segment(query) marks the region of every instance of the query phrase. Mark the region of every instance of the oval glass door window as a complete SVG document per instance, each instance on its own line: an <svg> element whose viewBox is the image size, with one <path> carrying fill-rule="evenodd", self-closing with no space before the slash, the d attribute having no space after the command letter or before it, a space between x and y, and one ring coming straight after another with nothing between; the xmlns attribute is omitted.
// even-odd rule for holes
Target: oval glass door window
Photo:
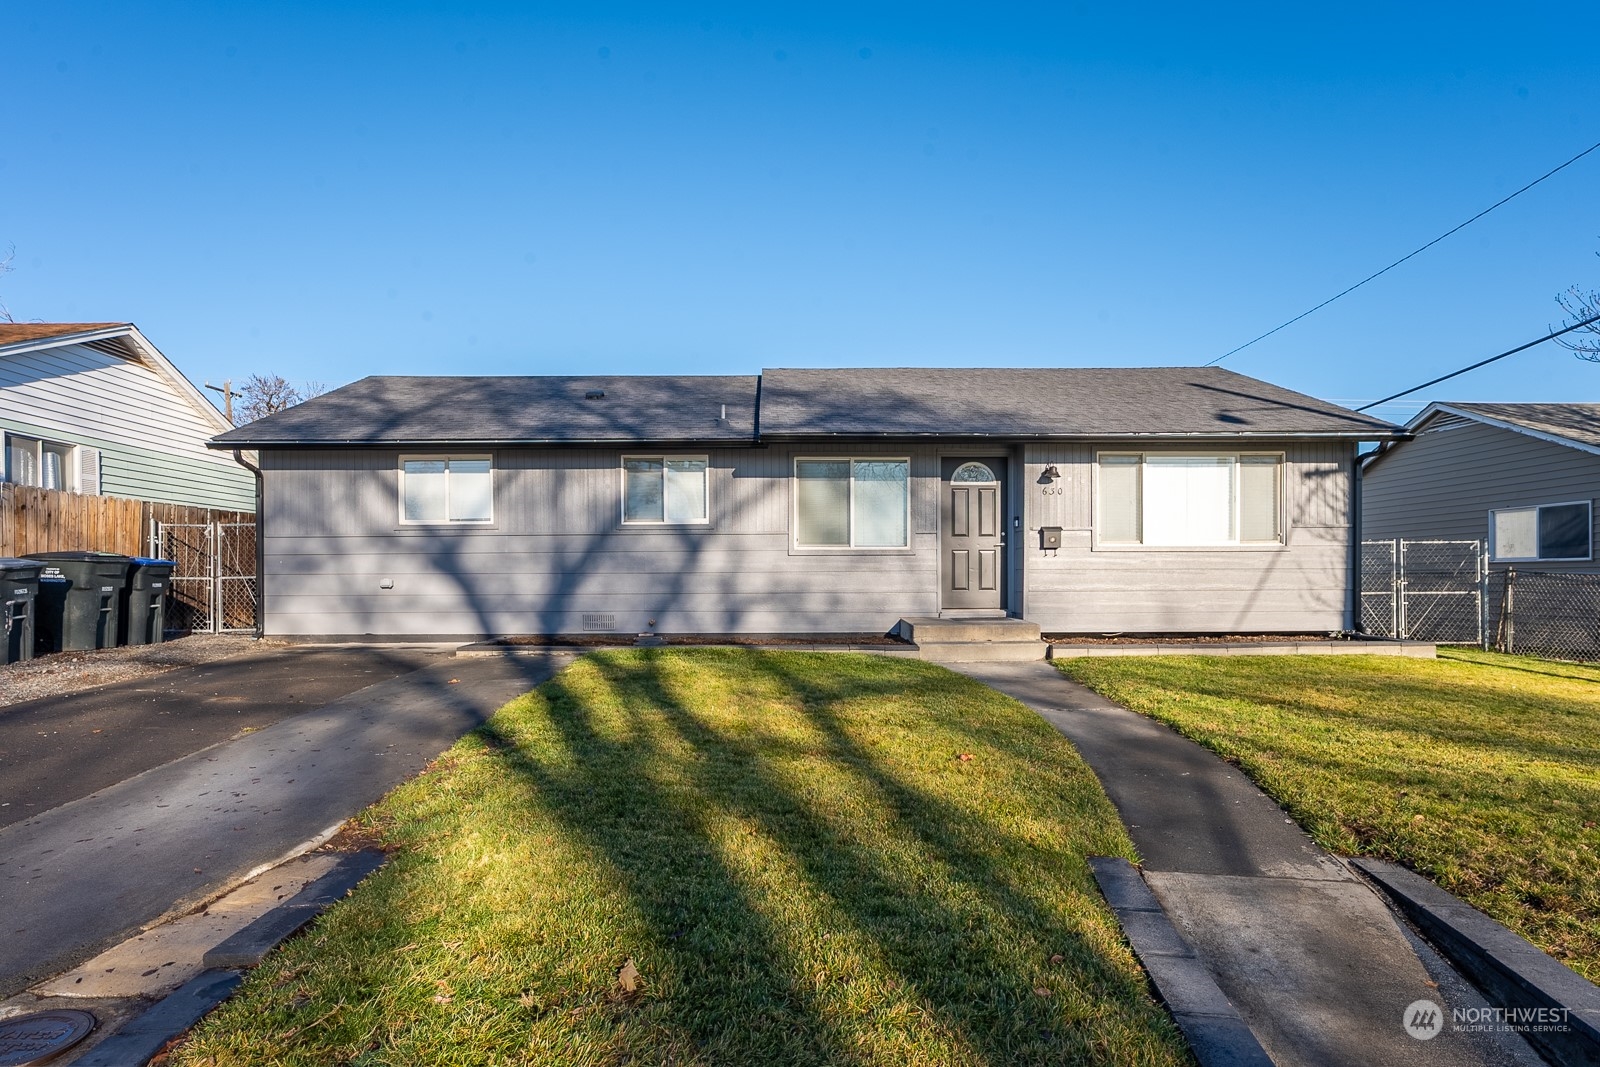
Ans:
<svg viewBox="0 0 1600 1067"><path fill-rule="evenodd" d="M953 483L992 483L998 481L992 471L986 464L979 462L968 462L957 468L951 479Z"/></svg>

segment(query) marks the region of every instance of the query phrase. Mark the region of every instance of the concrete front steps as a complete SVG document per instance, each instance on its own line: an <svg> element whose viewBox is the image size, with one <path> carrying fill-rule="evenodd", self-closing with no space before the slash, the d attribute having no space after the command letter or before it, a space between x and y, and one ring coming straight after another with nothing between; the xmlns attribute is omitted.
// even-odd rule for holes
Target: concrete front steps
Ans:
<svg viewBox="0 0 1600 1067"><path fill-rule="evenodd" d="M964 618L908 617L900 620L892 632L915 645L921 658L938 663L1018 662L1043 660L1049 647L1042 639L1039 624L1012 618Z"/></svg>

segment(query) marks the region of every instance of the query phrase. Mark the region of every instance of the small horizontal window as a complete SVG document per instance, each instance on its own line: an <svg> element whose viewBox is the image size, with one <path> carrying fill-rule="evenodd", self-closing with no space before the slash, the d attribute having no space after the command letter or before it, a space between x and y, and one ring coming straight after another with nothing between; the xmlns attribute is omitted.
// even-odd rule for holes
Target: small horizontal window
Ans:
<svg viewBox="0 0 1600 1067"><path fill-rule="evenodd" d="M1592 553L1592 502L1582 501L1491 511L1490 516L1491 559L1498 562L1567 561L1590 560Z"/></svg>
<svg viewBox="0 0 1600 1067"><path fill-rule="evenodd" d="M6 463L5 480L17 484L57 490L76 490L75 446L67 444L13 435L6 435Z"/></svg>
<svg viewBox="0 0 1600 1067"><path fill-rule="evenodd" d="M431 456L403 458L401 464L401 518L404 523L490 523L493 515L492 462L489 456Z"/></svg>
<svg viewBox="0 0 1600 1067"><path fill-rule="evenodd" d="M706 457L641 456L624 456L623 461L623 523L628 524L691 524L708 522L708 461Z"/></svg>
<svg viewBox="0 0 1600 1067"><path fill-rule="evenodd" d="M1157 546L1221 546L1283 543L1283 457L1279 454L1204 454L1104 453L1098 456L1096 530L1097 543Z"/></svg>
<svg viewBox="0 0 1600 1067"><path fill-rule="evenodd" d="M795 460L795 543L801 547L838 548L903 548L909 546L909 459L828 458Z"/></svg>

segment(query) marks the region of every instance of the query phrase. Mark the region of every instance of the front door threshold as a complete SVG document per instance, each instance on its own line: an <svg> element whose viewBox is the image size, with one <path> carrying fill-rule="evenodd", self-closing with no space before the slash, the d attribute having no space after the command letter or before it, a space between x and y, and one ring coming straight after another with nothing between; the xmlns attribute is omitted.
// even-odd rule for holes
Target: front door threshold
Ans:
<svg viewBox="0 0 1600 1067"><path fill-rule="evenodd" d="M1009 614L1003 609L946 609L939 612L937 617L943 619L977 619L1006 618Z"/></svg>

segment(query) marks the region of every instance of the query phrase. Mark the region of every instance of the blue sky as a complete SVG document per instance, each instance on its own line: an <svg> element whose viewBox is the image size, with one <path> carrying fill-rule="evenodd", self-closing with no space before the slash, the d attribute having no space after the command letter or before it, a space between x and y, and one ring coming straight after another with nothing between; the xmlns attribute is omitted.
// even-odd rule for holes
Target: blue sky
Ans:
<svg viewBox="0 0 1600 1067"><path fill-rule="evenodd" d="M269 372L339 384L373 373L748 373L763 366L1192 364L1207 361L1346 287L1600 139L1592 42L1600 21L1595 5L1146 6L622 5L270 3L98 4L13 1L0 9L7 56L0 163L0 248L16 247L0 296L18 321L132 320L195 380ZM1600 290L1600 151L1437 247L1223 365L1334 400L1371 400L1537 336L1561 317L1552 295L1575 283ZM1600 400L1600 369L1551 344L1412 399Z"/></svg>

